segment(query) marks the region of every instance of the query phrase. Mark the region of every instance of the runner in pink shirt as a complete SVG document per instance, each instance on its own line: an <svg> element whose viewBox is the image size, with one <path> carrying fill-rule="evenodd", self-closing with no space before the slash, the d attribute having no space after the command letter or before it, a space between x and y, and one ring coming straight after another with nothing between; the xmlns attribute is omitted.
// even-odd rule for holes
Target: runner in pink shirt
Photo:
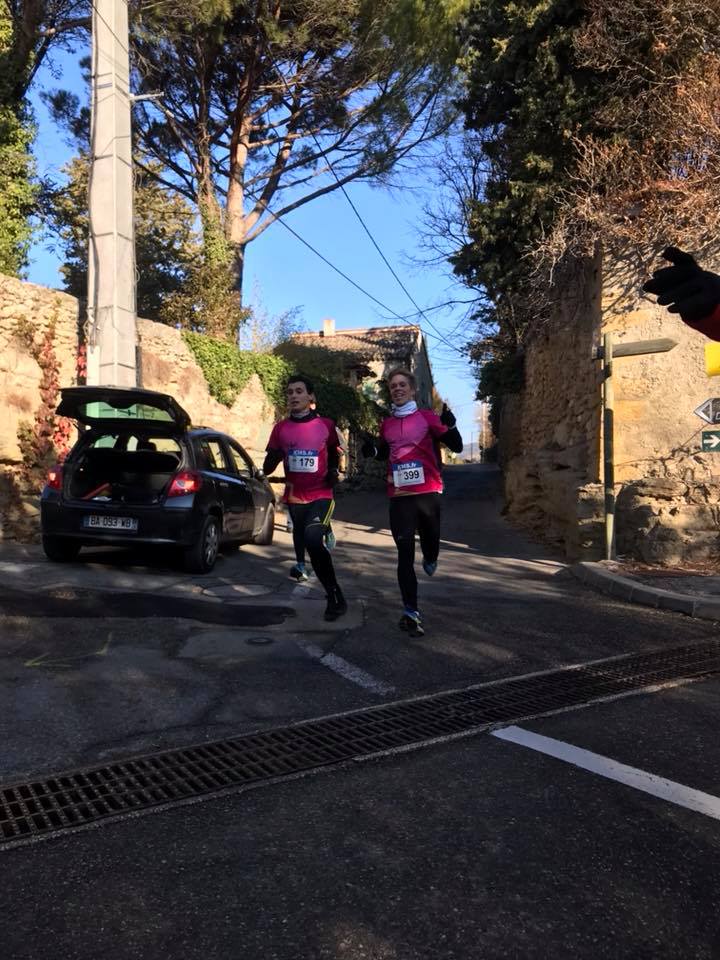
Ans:
<svg viewBox="0 0 720 960"><path fill-rule="evenodd" d="M313 383L306 377L299 374L288 379L287 393L290 416L275 425L268 441L263 469L267 476L283 461L286 481L283 498L293 523L293 539L297 561L292 576L300 581L305 579L303 559L307 548L313 568L327 595L325 620L335 620L346 612L347 605L337 581L326 538L334 508L334 487L338 479L340 443L334 420L318 416L312 406L315 402Z"/></svg>
<svg viewBox="0 0 720 960"><path fill-rule="evenodd" d="M416 531L419 535L423 558L423 568L429 577L436 572L440 541L440 496L443 490L439 444L443 444L455 452L461 452L463 443L456 426L456 419L444 404L441 416L429 410L419 410L415 401L416 380L408 370L398 368L389 373L388 382L392 403L393 416L383 419L379 440L368 439L362 446L363 456L388 460L387 488L390 499L390 527L398 552L397 574L404 607L398 626L413 636L423 636L424 629L417 601L417 581L414 565Z"/></svg>

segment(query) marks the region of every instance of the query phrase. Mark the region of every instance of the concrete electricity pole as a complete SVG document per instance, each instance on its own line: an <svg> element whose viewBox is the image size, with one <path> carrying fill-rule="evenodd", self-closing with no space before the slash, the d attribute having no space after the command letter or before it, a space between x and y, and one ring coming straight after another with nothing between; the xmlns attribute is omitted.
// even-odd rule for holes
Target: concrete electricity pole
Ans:
<svg viewBox="0 0 720 960"><path fill-rule="evenodd" d="M481 403L481 417L482 439L482 462L486 461L487 440L486 431L488 412L487 404L482 402Z"/></svg>
<svg viewBox="0 0 720 960"><path fill-rule="evenodd" d="M96 385L137 386L136 349L136 299L131 122L131 100L129 88L128 0L94 0L92 17L92 91L91 158L89 194L88 335L87 382Z"/></svg>

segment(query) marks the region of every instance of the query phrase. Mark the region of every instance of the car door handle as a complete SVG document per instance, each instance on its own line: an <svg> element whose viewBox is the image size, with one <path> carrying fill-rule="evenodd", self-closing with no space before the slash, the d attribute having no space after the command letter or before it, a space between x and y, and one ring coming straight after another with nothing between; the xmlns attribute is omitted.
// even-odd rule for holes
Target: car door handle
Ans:
<svg viewBox="0 0 720 960"><path fill-rule="evenodd" d="M230 484L226 481L219 481L219 485L222 487L228 487L229 485Z"/></svg>

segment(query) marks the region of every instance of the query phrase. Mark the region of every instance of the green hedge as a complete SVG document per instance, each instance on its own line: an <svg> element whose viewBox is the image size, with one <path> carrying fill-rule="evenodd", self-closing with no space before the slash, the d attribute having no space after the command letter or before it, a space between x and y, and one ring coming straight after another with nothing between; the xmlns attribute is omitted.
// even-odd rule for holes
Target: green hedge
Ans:
<svg viewBox="0 0 720 960"><path fill-rule="evenodd" d="M257 374L268 397L277 409L283 409L285 386L288 375L292 372L288 363L283 358L268 354L262 354L239 350L232 344L190 331L184 331L183 337L203 372L211 395L230 408L253 374Z"/></svg>
<svg viewBox="0 0 720 960"><path fill-rule="evenodd" d="M326 351L317 350L302 356L303 367L297 364L297 358L239 350L232 344L190 331L184 331L182 335L204 374L211 396L230 408L253 374L257 374L268 397L280 415L286 409L285 388L288 377L293 373L303 372L314 382L319 413L335 420L341 428L352 427L356 430L375 433L382 412L376 403L356 389L341 381L342 371L335 359L329 359Z"/></svg>

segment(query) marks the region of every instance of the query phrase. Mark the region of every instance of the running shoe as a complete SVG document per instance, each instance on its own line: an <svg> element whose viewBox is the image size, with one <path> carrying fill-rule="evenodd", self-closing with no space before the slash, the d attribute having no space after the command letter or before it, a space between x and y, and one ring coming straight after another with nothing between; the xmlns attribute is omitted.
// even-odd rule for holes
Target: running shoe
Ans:
<svg viewBox="0 0 720 960"><path fill-rule="evenodd" d="M423 560L423 569L426 574L430 577L432 577L436 571L437 567L437 561L431 561Z"/></svg>
<svg viewBox="0 0 720 960"><path fill-rule="evenodd" d="M336 545L336 538L331 528L328 529L324 536L324 542L326 547L328 551L332 551Z"/></svg>
<svg viewBox="0 0 720 960"><path fill-rule="evenodd" d="M347 612L347 604L339 587L336 587L327 594L327 603L324 618L327 621L334 621Z"/></svg>
<svg viewBox="0 0 720 960"><path fill-rule="evenodd" d="M305 582L309 580L309 577L306 571L304 563L297 563L292 566L289 574L290 578L295 580L299 583Z"/></svg>
<svg viewBox="0 0 720 960"><path fill-rule="evenodd" d="M423 636L425 632L423 626L420 612L409 608L405 608L398 625L401 629L405 631L411 636Z"/></svg>

